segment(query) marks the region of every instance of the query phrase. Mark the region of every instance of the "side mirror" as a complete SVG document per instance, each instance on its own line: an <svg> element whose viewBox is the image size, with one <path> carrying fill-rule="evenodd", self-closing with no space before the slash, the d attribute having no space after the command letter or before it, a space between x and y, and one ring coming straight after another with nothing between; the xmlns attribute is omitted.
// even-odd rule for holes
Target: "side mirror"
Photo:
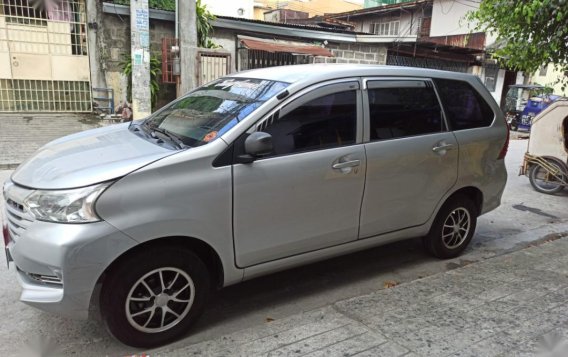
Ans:
<svg viewBox="0 0 568 357"><path fill-rule="evenodd" d="M238 160L242 163L249 163L253 162L256 158L264 156L269 154L273 152L273 146L272 137L270 134L263 132L254 132L245 139L244 146L246 155L240 155Z"/></svg>

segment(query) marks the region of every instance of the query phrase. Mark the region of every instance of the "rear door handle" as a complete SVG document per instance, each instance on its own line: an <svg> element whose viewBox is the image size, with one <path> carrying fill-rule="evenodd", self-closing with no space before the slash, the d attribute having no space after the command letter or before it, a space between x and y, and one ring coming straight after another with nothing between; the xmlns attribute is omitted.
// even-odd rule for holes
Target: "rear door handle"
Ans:
<svg viewBox="0 0 568 357"><path fill-rule="evenodd" d="M438 152L446 150L450 150L454 148L454 145L452 144L439 144L439 145L432 148L432 151L437 153Z"/></svg>
<svg viewBox="0 0 568 357"><path fill-rule="evenodd" d="M335 169L341 169L353 167L356 167L360 165L360 160L351 160L349 161L339 162L332 165L332 168Z"/></svg>

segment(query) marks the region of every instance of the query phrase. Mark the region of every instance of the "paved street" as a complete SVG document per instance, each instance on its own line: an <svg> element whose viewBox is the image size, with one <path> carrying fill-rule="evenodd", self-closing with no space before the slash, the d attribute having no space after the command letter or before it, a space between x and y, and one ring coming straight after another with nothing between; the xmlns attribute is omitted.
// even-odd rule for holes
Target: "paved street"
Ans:
<svg viewBox="0 0 568 357"><path fill-rule="evenodd" d="M568 258L568 239L549 241L568 231L567 195L547 196L533 191L526 177L516 176L527 144L524 140L513 140L507 160L509 179L502 207L480 218L476 236L465 254L457 259L442 261L427 256L418 240L403 242L331 260L258 279L222 290L213 296L206 312L187 338L160 350L162 354L249 355L271 353L275 355L300 355L310 353L315 355L354 354L360 348L367 355L397 355L412 351L411 355L446 355L458 352L457 347L475 346L462 355L497 355L510 349L532 352L539 337L558 326L561 333L568 314L565 291L568 286L565 264ZM122 355L140 352L122 345L109 338L99 323L67 320L38 311L17 302L19 290L13 271L7 272L2 257L0 275L0 319L5 322L0 329L0 355L15 355L27 343L41 337L50 339L63 355ZM386 280L401 285L384 290ZM0 177L2 182L10 173L2 170Z"/></svg>

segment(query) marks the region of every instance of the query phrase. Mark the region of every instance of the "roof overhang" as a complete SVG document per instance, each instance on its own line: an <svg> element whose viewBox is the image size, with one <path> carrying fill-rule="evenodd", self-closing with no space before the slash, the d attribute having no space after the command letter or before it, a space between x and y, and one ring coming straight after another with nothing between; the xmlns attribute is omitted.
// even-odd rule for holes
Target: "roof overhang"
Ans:
<svg viewBox="0 0 568 357"><path fill-rule="evenodd" d="M223 28L227 29L245 31L249 32L289 37L299 37L313 40L355 43L357 34L353 33L336 33L327 31L320 31L316 29L294 28L290 27L278 26L278 23L267 23L247 21L239 21L239 20L217 17L211 24L216 28Z"/></svg>
<svg viewBox="0 0 568 357"><path fill-rule="evenodd" d="M452 50L458 52L471 54L484 52L486 35L483 31L478 33L462 34L458 35L436 36L432 37L426 36L418 38L417 42L423 46L436 47L434 48Z"/></svg>
<svg viewBox="0 0 568 357"><path fill-rule="evenodd" d="M114 4L114 3L103 2L103 12L106 13L122 16L130 16L130 6ZM175 13L171 11L167 11L154 9L149 9L149 18L159 20L175 22Z"/></svg>
<svg viewBox="0 0 568 357"><path fill-rule="evenodd" d="M303 55L322 56L331 57L333 56L330 50L316 45L299 42L291 41L273 40L256 38L245 36L238 36L239 42L244 48L255 50L260 50L273 53L280 52Z"/></svg>

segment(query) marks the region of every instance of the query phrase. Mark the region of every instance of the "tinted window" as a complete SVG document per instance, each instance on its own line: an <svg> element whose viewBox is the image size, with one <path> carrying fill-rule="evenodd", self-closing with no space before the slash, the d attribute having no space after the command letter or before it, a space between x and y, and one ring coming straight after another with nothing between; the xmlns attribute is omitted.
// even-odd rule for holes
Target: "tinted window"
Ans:
<svg viewBox="0 0 568 357"><path fill-rule="evenodd" d="M493 111L477 91L467 82L441 79L436 79L435 82L445 110L445 112L452 130L459 130L490 126L494 119L494 115Z"/></svg>
<svg viewBox="0 0 568 357"><path fill-rule="evenodd" d="M426 83L420 82L424 86L393 88L383 88L369 89L370 121L370 136L371 140L380 140L442 132L444 127L440 105L432 87L426 87Z"/></svg>
<svg viewBox="0 0 568 357"><path fill-rule="evenodd" d="M275 155L282 155L291 153L335 147L355 143L356 137L357 105L356 91L347 91L328 95L310 101L294 109L282 117L276 119L261 130L272 135Z"/></svg>

